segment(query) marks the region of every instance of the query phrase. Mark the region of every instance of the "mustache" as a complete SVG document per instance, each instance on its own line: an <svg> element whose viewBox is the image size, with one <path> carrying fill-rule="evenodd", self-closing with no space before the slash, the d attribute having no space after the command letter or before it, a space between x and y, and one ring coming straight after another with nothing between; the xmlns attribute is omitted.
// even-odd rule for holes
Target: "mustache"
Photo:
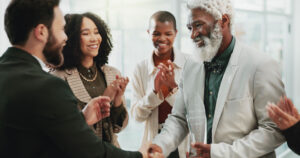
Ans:
<svg viewBox="0 0 300 158"><path fill-rule="evenodd" d="M195 42L197 42L201 40L204 40L202 35L200 35L196 36L193 40Z"/></svg>
<svg viewBox="0 0 300 158"><path fill-rule="evenodd" d="M203 41L205 41L205 37L206 38L210 39L210 36L205 36L200 34L196 36L193 40L193 42L197 43L198 42L202 40Z"/></svg>

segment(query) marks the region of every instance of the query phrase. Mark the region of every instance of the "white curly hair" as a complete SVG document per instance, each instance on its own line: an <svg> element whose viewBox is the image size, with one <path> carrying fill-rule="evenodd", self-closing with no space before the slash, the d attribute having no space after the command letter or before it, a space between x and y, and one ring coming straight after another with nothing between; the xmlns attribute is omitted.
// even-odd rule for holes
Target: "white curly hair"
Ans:
<svg viewBox="0 0 300 158"><path fill-rule="evenodd" d="M233 17L233 6L231 0L187 0L187 5L188 9L192 9L199 8L204 10L208 13L212 15L216 20L220 20L222 19L222 15L226 14L229 16L230 22L230 28L232 31Z"/></svg>

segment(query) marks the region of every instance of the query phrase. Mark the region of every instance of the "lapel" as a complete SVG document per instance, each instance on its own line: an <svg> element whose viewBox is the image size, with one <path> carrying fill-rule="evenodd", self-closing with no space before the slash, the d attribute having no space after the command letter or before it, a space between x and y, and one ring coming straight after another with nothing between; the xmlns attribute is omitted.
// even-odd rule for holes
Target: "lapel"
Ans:
<svg viewBox="0 0 300 158"><path fill-rule="evenodd" d="M198 106L196 107L186 107L191 111L195 109L193 108L205 107L204 104L203 100L204 96L205 73L205 70L203 65L204 64L197 61L192 60L194 59L189 59L188 61L187 59L186 65L182 73L183 83L183 90L186 94L184 95L187 96L185 102L186 102L188 106Z"/></svg>
<svg viewBox="0 0 300 158"><path fill-rule="evenodd" d="M112 71L112 68L106 65L103 65L101 68L101 69L104 74L106 82L106 85L108 85L116 79L115 73L112 73L113 69Z"/></svg>
<svg viewBox="0 0 300 158"><path fill-rule="evenodd" d="M78 68L74 68L76 69L68 70L69 72L66 73L71 74L67 76L67 81L75 96L82 102L87 103L92 99L85 87L82 81L81 80L79 73L77 69ZM101 69L103 72L105 76L105 80L107 85L108 85L113 81L115 80L115 76L112 72L111 68L108 66L105 65L101 67Z"/></svg>
<svg viewBox="0 0 300 158"><path fill-rule="evenodd" d="M188 96L186 100L188 106L187 109L188 116L188 120L190 123L190 130L196 134L195 136L197 140L205 143L206 141L206 131L207 133L206 124L207 120L206 119L205 108L203 100L204 95L205 73L204 65L203 64L196 61L197 62L191 62L186 69L189 72L185 72L185 74L191 74L189 75L183 76L185 81L184 82L184 86L188 90L183 90L187 93L184 95ZM191 61L186 61L189 62Z"/></svg>
<svg viewBox="0 0 300 158"><path fill-rule="evenodd" d="M78 71L77 68L75 68L71 70L67 70L70 75L68 75L66 79L69 85L77 99L78 99L82 102L87 103L92 99L91 97L84 86L83 82L82 82Z"/></svg>
<svg viewBox="0 0 300 158"><path fill-rule="evenodd" d="M214 143L214 137L216 130L218 124L228 95L232 84L234 84L232 82L238 69L238 61L239 55L241 51L241 47L237 39L236 42L235 47L234 49L227 67L224 74L220 87L217 100L216 105L214 116L212 131L212 138Z"/></svg>

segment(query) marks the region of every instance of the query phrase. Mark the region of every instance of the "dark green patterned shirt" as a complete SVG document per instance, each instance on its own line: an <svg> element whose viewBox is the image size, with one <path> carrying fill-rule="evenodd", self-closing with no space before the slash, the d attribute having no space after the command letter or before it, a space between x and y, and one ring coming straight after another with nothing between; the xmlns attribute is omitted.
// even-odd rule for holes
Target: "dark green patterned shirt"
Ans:
<svg viewBox="0 0 300 158"><path fill-rule="evenodd" d="M235 45L235 38L233 37L231 42L227 49L220 55L215 57L214 58L211 63L214 65L218 65L217 67L213 67L207 68L205 65L205 80L204 99L204 103L206 111L207 123L207 143L210 144L212 143L212 128L213 122L216 103L220 86L221 82L227 66L232 53Z"/></svg>

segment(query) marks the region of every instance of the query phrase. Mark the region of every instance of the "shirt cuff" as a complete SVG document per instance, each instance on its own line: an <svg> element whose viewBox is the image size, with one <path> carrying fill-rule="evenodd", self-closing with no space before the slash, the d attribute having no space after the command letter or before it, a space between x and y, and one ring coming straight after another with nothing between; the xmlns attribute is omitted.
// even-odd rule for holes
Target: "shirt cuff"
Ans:
<svg viewBox="0 0 300 158"><path fill-rule="evenodd" d="M162 92L160 91L156 94L155 95L154 91L152 91L148 93L147 98L148 105L149 105L154 108L160 105L164 100Z"/></svg>

